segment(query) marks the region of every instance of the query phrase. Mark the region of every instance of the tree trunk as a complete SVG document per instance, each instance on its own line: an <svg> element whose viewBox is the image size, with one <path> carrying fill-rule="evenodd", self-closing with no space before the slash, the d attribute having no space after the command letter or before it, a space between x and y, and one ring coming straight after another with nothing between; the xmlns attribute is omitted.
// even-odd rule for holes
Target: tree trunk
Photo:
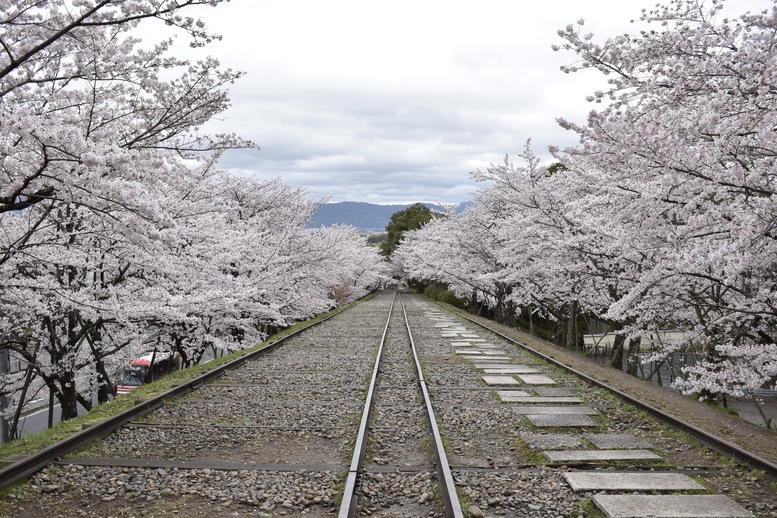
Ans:
<svg viewBox="0 0 777 518"><path fill-rule="evenodd" d="M610 366L618 369L622 370L623 359L624 351L624 345L626 337L622 334L617 334L615 337L612 352L610 359Z"/></svg>
<svg viewBox="0 0 777 518"><path fill-rule="evenodd" d="M749 397L762 419L764 424L768 430L772 430L772 426L773 420L766 415L762 407L759 403L757 398L750 392Z"/></svg>
<svg viewBox="0 0 777 518"><path fill-rule="evenodd" d="M17 429L18 431L18 423L20 419L24 404L27 392L31 383L34 378L33 376L34 372L34 366L30 363L28 363L25 375L25 379L20 396L9 431L9 436L12 440L18 438Z"/></svg>
<svg viewBox="0 0 777 518"><path fill-rule="evenodd" d="M104 358L106 354L99 346L102 339L102 324L98 322L93 325L89 326L90 330L86 333L85 337L89 345L94 364L98 377L98 387L97 391L98 401L98 405L110 401L110 396L115 395L115 387L110 378L105 366ZM87 327L87 324L82 322L83 326Z"/></svg>
<svg viewBox="0 0 777 518"><path fill-rule="evenodd" d="M55 404L54 403L55 399L54 392L49 388L49 396L48 413L47 426L50 430L54 424L53 420L54 408Z"/></svg>
<svg viewBox="0 0 777 518"><path fill-rule="evenodd" d="M115 395L115 389L114 385L105 369L105 364L101 358L95 365L98 373L98 403L101 404L110 401L110 396Z"/></svg>
<svg viewBox="0 0 777 518"><path fill-rule="evenodd" d="M639 355L640 350L641 338L638 338L630 340L630 344L629 359L627 363L627 373L631 375L636 377L638 373L638 368L640 364Z"/></svg>
<svg viewBox="0 0 777 518"><path fill-rule="evenodd" d="M565 340L564 344L565 348L572 350L577 350L576 329L577 303L573 301L566 304L567 310L567 320L566 324Z"/></svg>
<svg viewBox="0 0 777 518"><path fill-rule="evenodd" d="M61 417L62 421L76 417L78 416L77 407L77 392L75 384L75 375L71 372L66 372L61 377L59 381L59 390L56 395L61 407Z"/></svg>

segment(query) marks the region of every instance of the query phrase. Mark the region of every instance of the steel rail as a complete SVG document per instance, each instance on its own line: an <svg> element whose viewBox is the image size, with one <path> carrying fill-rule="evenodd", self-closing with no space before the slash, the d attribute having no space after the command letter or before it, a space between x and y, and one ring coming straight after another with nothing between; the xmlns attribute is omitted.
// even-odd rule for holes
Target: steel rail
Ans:
<svg viewBox="0 0 777 518"><path fill-rule="evenodd" d="M509 342L578 377L593 385L600 387L616 395L623 400L649 413L672 428L687 433L719 453L729 456L742 466L763 471L771 480L777 480L777 465L755 454L668 413L614 387L602 381L596 379L567 365L562 362L539 351L524 343L510 337L503 333L456 310L448 309L453 313L474 324L486 329Z"/></svg>
<svg viewBox="0 0 777 518"><path fill-rule="evenodd" d="M432 437L432 444L441 493L447 518L463 518L464 514L456 492L455 485L434 412L413 338L404 303L400 296L400 301L417 373L419 386L422 392L427 419Z"/></svg>
<svg viewBox="0 0 777 518"><path fill-rule="evenodd" d="M0 488L6 487L36 472L60 458L84 446L105 436L132 421L141 417L162 406L164 400L179 397L192 391L211 380L219 377L229 370L236 369L247 362L281 346L287 340L346 311L351 306L346 306L279 339L260 349L244 353L239 357L212 369L157 396L137 402L133 407L93 425L35 453L10 464L0 469Z"/></svg>
<svg viewBox="0 0 777 518"><path fill-rule="evenodd" d="M369 428L369 424L374 406L374 397L383 354L383 350L392 316L397 295L395 291L379 345L366 398L352 458L346 479L341 504L338 515L339 518L351 518L355 516L358 497L358 480L365 458Z"/></svg>

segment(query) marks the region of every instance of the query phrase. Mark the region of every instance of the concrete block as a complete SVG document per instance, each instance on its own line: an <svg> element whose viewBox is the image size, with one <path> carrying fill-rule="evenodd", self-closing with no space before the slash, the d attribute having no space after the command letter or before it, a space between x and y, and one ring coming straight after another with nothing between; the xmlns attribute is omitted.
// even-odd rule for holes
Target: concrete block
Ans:
<svg viewBox="0 0 777 518"><path fill-rule="evenodd" d="M575 427L596 426L596 424L590 416L586 415L565 414L561 415L545 414L529 414L526 416L536 427Z"/></svg>
<svg viewBox="0 0 777 518"><path fill-rule="evenodd" d="M539 374L525 374L516 376L524 383L531 385L550 385L558 383L551 378L545 375Z"/></svg>
<svg viewBox="0 0 777 518"><path fill-rule="evenodd" d="M597 448L602 449L647 449L653 446L641 438L628 434L586 434L583 436Z"/></svg>
<svg viewBox="0 0 777 518"><path fill-rule="evenodd" d="M575 392L569 389L560 387L537 387L533 389L535 393L539 396L576 396Z"/></svg>
<svg viewBox="0 0 777 518"><path fill-rule="evenodd" d="M513 410L521 414L544 415L596 415L598 412L594 409L590 407L574 405L556 406L522 405L517 405L512 407Z"/></svg>
<svg viewBox="0 0 777 518"><path fill-rule="evenodd" d="M505 397L509 398L516 397L530 397L529 393L522 390L498 390L497 393L500 398L505 398Z"/></svg>
<svg viewBox="0 0 777 518"><path fill-rule="evenodd" d="M503 401L510 403L533 404L576 404L585 402L582 399L574 397L561 397L529 396L524 397L520 396L508 396L506 397L500 396Z"/></svg>
<svg viewBox="0 0 777 518"><path fill-rule="evenodd" d="M519 383L514 377L508 376L496 376L493 375L489 376L481 376L488 386L512 385L519 385Z"/></svg>
<svg viewBox="0 0 777 518"><path fill-rule="evenodd" d="M661 518L745 518L754 517L751 513L729 498L722 495L594 495L593 501L608 518L638 518L642 517Z"/></svg>
<svg viewBox="0 0 777 518"><path fill-rule="evenodd" d="M540 371L532 368L520 366L509 368L485 368L484 372L488 374L522 374L539 373Z"/></svg>
<svg viewBox="0 0 777 518"><path fill-rule="evenodd" d="M668 472L637 473L631 472L567 472L563 474L571 488L575 491L668 491L705 490L706 488L684 474Z"/></svg>
<svg viewBox="0 0 777 518"><path fill-rule="evenodd" d="M490 358L479 358L476 362L474 366L479 369L490 368L513 368L528 367L524 365L519 364L503 363L496 361L489 357Z"/></svg>
<svg viewBox="0 0 777 518"><path fill-rule="evenodd" d="M660 460L663 458L648 450L564 450L560 451L548 451L543 453L551 462L577 462L600 461L635 460Z"/></svg>

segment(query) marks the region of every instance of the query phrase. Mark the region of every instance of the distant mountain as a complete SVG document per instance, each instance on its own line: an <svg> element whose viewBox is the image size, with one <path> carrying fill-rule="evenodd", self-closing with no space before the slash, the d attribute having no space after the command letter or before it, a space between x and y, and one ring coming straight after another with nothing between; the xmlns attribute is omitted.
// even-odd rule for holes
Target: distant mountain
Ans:
<svg viewBox="0 0 777 518"><path fill-rule="evenodd" d="M340 224L350 225L364 231L383 231L388 224L392 215L396 212L404 210L413 204L399 205L383 205L359 202L326 203L313 215L307 227L315 228ZM434 204L424 203L429 209L443 211L442 207ZM458 206L457 211L463 210L467 203Z"/></svg>

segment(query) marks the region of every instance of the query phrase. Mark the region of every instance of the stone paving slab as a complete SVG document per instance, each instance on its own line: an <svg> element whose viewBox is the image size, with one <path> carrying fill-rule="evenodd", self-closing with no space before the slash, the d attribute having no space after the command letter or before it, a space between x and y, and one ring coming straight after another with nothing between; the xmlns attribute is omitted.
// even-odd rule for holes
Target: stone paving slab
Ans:
<svg viewBox="0 0 777 518"><path fill-rule="evenodd" d="M473 366L480 369L489 368L505 368L524 367L528 368L528 366L520 364L503 363L499 363L499 361L495 361L491 358L478 358Z"/></svg>
<svg viewBox="0 0 777 518"><path fill-rule="evenodd" d="M707 489L685 474L668 472L664 473L605 472L565 472L563 474L571 488L575 491L672 491L695 490L705 490Z"/></svg>
<svg viewBox="0 0 777 518"><path fill-rule="evenodd" d="M500 349L495 349L481 348L481 352L485 355L492 356L503 356L505 353L505 351Z"/></svg>
<svg viewBox="0 0 777 518"><path fill-rule="evenodd" d="M597 425L590 416L586 415L565 414L561 415L545 414L529 414L526 416L536 427L574 427L597 426Z"/></svg>
<svg viewBox="0 0 777 518"><path fill-rule="evenodd" d="M482 376L482 378L486 383L486 384L491 386L496 385L519 385L519 383L514 377L508 376L498 376L493 375L489 376Z"/></svg>
<svg viewBox="0 0 777 518"><path fill-rule="evenodd" d="M548 451L543 453L551 462L580 462L590 461L637 460L660 460L663 458L648 450L562 450L558 451Z"/></svg>
<svg viewBox="0 0 777 518"><path fill-rule="evenodd" d="M561 397L529 396L499 396L503 401L509 403L536 404L548 404L553 403L576 404L585 402L582 399L574 397Z"/></svg>
<svg viewBox="0 0 777 518"><path fill-rule="evenodd" d="M539 374L526 374L524 375L519 375L517 376L523 383L533 385L548 385L557 384L557 382L551 378L545 375Z"/></svg>
<svg viewBox="0 0 777 518"><path fill-rule="evenodd" d="M454 354L467 355L483 355L483 352L478 350L470 349L456 349Z"/></svg>
<svg viewBox="0 0 777 518"><path fill-rule="evenodd" d="M523 433L520 438L526 443L528 447L534 450L564 450L583 446L579 436L570 434L535 434Z"/></svg>
<svg viewBox="0 0 777 518"><path fill-rule="evenodd" d="M531 397L530 393L522 390L498 390L497 395L501 398L524 397Z"/></svg>
<svg viewBox="0 0 777 518"><path fill-rule="evenodd" d="M661 518L744 518L754 517L751 513L729 498L722 495L594 495L593 499L595 503L605 514L609 518L638 518L642 517Z"/></svg>
<svg viewBox="0 0 777 518"><path fill-rule="evenodd" d="M585 434L584 438L591 442L596 448L603 449L647 449L653 446L643 439L629 434Z"/></svg>
<svg viewBox="0 0 777 518"><path fill-rule="evenodd" d="M525 367L518 366L513 368L485 368L484 371L487 374L527 374L538 373L541 372L536 369Z"/></svg>
<svg viewBox="0 0 777 518"><path fill-rule="evenodd" d="M512 407L513 410L521 414L544 415L596 415L598 412L594 409L590 407L577 405L555 406L523 405L517 405Z"/></svg>
<svg viewBox="0 0 777 518"><path fill-rule="evenodd" d="M496 362L501 361L508 361L512 358L508 356L489 356L487 357L483 355L477 356L473 356L467 357L466 354L468 353L461 353L465 359L481 362L486 361L492 361ZM459 352L457 349L456 353L459 354Z"/></svg>
<svg viewBox="0 0 777 518"><path fill-rule="evenodd" d="M576 396L575 392L567 388L557 387L537 387L533 388L534 392L539 396Z"/></svg>

